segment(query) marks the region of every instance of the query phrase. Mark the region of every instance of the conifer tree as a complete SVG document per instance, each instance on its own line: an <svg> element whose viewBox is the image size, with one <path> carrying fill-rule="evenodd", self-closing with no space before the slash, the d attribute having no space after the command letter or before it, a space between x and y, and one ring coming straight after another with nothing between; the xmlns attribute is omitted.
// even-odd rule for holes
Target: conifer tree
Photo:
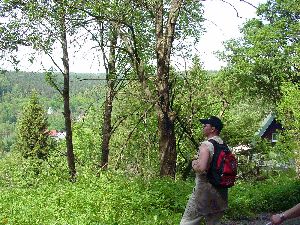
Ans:
<svg viewBox="0 0 300 225"><path fill-rule="evenodd" d="M31 158L46 159L48 155L50 147L50 139L48 135L47 129L48 125L47 120L46 113L39 101L37 93L34 91L31 96L28 102L24 105L23 110L17 122L17 136L16 149L20 151L24 158Z"/></svg>

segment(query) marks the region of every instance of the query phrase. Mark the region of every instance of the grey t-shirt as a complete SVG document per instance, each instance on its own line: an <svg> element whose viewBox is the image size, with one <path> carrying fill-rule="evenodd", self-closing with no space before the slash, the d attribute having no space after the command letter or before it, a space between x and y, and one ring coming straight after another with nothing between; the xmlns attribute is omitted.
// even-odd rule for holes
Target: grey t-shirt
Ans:
<svg viewBox="0 0 300 225"><path fill-rule="evenodd" d="M203 144L207 146L209 150L210 154L210 158L211 160L214 153L214 147L212 143L207 140L204 141L200 144L203 145ZM214 140L220 144L223 144L223 140L218 136L214 136L208 139L212 139ZM198 150L198 154L199 156L199 152Z"/></svg>

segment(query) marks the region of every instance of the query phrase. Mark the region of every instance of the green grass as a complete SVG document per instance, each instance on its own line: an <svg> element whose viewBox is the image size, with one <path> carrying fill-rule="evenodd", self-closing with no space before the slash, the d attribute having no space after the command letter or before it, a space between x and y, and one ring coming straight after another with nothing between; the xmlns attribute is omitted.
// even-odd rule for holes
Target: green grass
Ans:
<svg viewBox="0 0 300 225"><path fill-rule="evenodd" d="M0 166L0 224L19 225L67 225L107 225L122 224L126 225L137 224L157 225L178 224L194 185L194 181L186 181L156 178L148 179L137 177L130 177L124 174L111 171L103 172L97 177L90 172L78 171L77 183L72 183L59 174L60 169L50 173L45 167L39 177L32 173L28 164L23 165L13 162L1 161ZM294 178L295 174L285 173L261 182L252 181L240 182L229 191L229 208L224 219L239 219L252 216L262 212L277 212L288 208L300 201L300 181Z"/></svg>
<svg viewBox="0 0 300 225"><path fill-rule="evenodd" d="M251 217L257 214L264 212L279 212L287 209L295 205L300 202L300 180L296 178L294 172L286 172L270 178L264 181L257 182L251 181L245 181L238 184L231 189L229 193L229 209L227 213L227 217L234 219L238 219L247 217Z"/></svg>
<svg viewBox="0 0 300 225"><path fill-rule="evenodd" d="M90 176L80 177L77 183L73 183L60 181L56 183L45 181L33 187L8 187L1 188L0 203L1 201L0 209L1 215L0 224L33 224L81 224L174 224L178 223L185 206L186 196L191 190L192 186L181 181L175 182L168 179L159 179L150 181L146 181L139 178L127 178L121 174L116 174L104 173L97 177Z"/></svg>

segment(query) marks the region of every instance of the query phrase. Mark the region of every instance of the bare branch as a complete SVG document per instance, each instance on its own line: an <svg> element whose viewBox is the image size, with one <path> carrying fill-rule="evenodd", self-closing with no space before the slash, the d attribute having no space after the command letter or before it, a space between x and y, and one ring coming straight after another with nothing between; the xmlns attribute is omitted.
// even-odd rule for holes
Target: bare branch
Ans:
<svg viewBox="0 0 300 225"><path fill-rule="evenodd" d="M53 63L59 70L63 75L64 73L63 71L58 64L56 62L50 53L46 53L50 58Z"/></svg>
<svg viewBox="0 0 300 225"><path fill-rule="evenodd" d="M134 81L136 80L137 81L140 79L128 78L115 78L117 79L110 78L109 80L124 81L128 80L131 81L131 80ZM91 80L101 80L105 81L108 79L104 78L85 78L81 79L77 79L80 81Z"/></svg>
<svg viewBox="0 0 300 225"><path fill-rule="evenodd" d="M137 128L140 123L141 123L144 118L145 113L146 113L150 110L155 106L155 104L151 104L150 107L147 108L141 115L139 119L132 130L130 132L126 140L126 142L121 149L121 153L120 151L115 168L116 169L118 168L120 163L119 162L121 157L124 150L128 145L129 141L131 138L134 132Z"/></svg>
<svg viewBox="0 0 300 225"><path fill-rule="evenodd" d="M236 9L234 5L229 2L228 2L224 0L220 0L223 2L231 6L236 12L236 14L238 18L242 18L239 14L238 10Z"/></svg>
<svg viewBox="0 0 300 225"><path fill-rule="evenodd" d="M249 2L244 0L239 0L242 2L244 2L249 5L256 9L257 9L257 6L256 6Z"/></svg>

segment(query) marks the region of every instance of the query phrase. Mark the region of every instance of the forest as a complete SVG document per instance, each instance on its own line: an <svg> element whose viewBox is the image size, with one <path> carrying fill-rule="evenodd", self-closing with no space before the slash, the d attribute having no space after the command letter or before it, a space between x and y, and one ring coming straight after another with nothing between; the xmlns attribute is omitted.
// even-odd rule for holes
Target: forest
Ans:
<svg viewBox="0 0 300 225"><path fill-rule="evenodd" d="M209 72L203 68L201 57L191 50L205 31L204 27L203 6L201 1L179 0L142 0L103 1L59 0L2 0L0 4L0 38L1 60L12 64L16 70L10 71L0 67L0 224L81 224L179 224L187 202L195 184L195 174L191 167L191 162L204 138L200 119L215 115L222 119L224 126L221 136L232 149L247 145L247 151L234 151L238 159L238 174L236 183L229 191L229 207L222 220L222 224L248 224L260 215L281 212L300 202L300 135L300 73L300 6L296 0L269 0L256 8L257 17L247 21L241 29L242 37L224 42L225 50L217 54L227 65L219 70ZM74 53L70 47L83 48L87 41L92 41L107 72L96 74L70 72L70 59ZM47 55L52 61L53 69L37 72L20 72L17 52L24 46L32 48L35 52ZM276 143L258 135L268 115L273 115L283 128L276 131ZM180 70L173 64L179 54L191 63L192 67ZM54 130L66 133L64 139L55 139L49 133ZM32 54L27 60L31 62L39 60L37 54ZM300 224L298 219L290 224Z"/></svg>

